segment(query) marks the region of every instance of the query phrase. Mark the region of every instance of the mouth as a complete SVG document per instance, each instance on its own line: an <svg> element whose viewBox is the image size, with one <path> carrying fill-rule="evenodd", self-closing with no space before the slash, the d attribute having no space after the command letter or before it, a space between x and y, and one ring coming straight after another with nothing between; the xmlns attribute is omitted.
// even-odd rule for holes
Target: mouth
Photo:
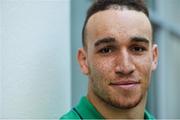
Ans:
<svg viewBox="0 0 180 120"><path fill-rule="evenodd" d="M127 81L123 81L113 82L109 84L111 85L109 86L116 87L124 89L132 89L138 86L139 84L140 86L140 82L138 81L131 81L125 80Z"/></svg>

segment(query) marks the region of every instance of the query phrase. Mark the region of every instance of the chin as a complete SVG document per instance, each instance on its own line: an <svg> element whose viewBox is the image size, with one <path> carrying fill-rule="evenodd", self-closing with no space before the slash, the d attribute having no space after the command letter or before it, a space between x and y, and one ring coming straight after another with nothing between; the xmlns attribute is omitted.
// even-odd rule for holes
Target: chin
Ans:
<svg viewBox="0 0 180 120"><path fill-rule="evenodd" d="M142 102L143 96L144 95L137 95L139 96L135 95L137 96L132 96L126 97L128 96L124 97L120 96L121 97L110 97L108 101L105 101L108 103L112 106L117 108L124 109L130 109L136 107L139 103L140 105L141 100Z"/></svg>

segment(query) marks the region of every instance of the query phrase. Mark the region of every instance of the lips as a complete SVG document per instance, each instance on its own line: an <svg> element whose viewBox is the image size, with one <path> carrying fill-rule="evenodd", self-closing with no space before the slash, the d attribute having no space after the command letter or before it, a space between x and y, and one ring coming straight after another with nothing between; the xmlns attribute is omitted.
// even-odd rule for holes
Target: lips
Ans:
<svg viewBox="0 0 180 120"><path fill-rule="evenodd" d="M119 81L117 82L113 82L109 84L111 85L126 85L137 84L141 83L138 81Z"/></svg>
<svg viewBox="0 0 180 120"><path fill-rule="evenodd" d="M110 83L110 86L115 87L117 87L123 89L132 89L137 87L140 83L139 81L129 81L126 80L122 81L114 82Z"/></svg>

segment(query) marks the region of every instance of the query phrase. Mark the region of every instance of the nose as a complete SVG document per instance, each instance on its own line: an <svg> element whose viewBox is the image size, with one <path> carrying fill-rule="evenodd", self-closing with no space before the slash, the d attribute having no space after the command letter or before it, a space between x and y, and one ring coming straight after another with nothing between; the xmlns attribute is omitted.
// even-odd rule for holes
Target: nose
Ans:
<svg viewBox="0 0 180 120"><path fill-rule="evenodd" d="M118 56L116 62L117 60L117 63L115 69L115 73L121 76L125 76L130 75L135 71L135 65L131 56L128 52L128 50L124 49L122 50L121 50L120 54Z"/></svg>

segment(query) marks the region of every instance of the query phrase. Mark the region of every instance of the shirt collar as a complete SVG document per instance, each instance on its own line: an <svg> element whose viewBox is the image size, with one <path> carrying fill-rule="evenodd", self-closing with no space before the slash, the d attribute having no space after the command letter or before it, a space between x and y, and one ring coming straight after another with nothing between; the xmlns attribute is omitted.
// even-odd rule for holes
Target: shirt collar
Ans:
<svg viewBox="0 0 180 120"><path fill-rule="evenodd" d="M76 108L79 113L80 114L82 118L87 119L103 119L103 117L96 109L90 102L87 98L88 97L82 97L80 101L80 102Z"/></svg>
<svg viewBox="0 0 180 120"><path fill-rule="evenodd" d="M79 103L76 107L76 109L83 119L104 119L103 117L96 109L92 104L87 98L88 97L82 97ZM151 120L155 118L149 113L147 113L149 112L145 110L144 115L144 119L151 119Z"/></svg>

